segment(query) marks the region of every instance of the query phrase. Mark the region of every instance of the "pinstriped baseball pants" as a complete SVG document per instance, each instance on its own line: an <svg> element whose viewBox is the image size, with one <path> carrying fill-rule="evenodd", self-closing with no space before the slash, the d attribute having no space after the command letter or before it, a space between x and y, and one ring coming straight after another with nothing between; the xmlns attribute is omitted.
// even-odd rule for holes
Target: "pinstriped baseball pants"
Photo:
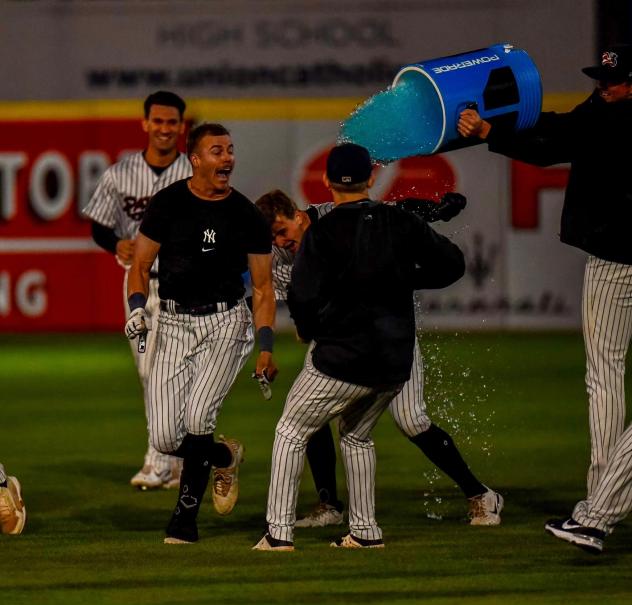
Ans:
<svg viewBox="0 0 632 605"><path fill-rule="evenodd" d="M589 401L589 419L591 438L591 461L588 473L588 499L599 485L613 451L624 431L626 412L624 381L626 356L632 333L632 266L602 260L589 255L585 269L582 310L583 330L587 361L586 384Z"/></svg>
<svg viewBox="0 0 632 605"><path fill-rule="evenodd" d="M144 353L138 353L138 339L130 340L129 343L137 370L143 389L145 413L146 419L149 420L148 386L150 370L154 355L156 338L156 326L159 310L158 279L150 279L149 288L145 310L149 318L150 328L146 335L146 348ZM156 472L160 473L171 469L174 465L179 464L179 459L159 452L153 447L148 433L148 445L145 457L144 464L153 467ZM127 298L127 289L128 271L126 271L123 283L123 291L125 318L129 318L130 313Z"/></svg>
<svg viewBox="0 0 632 605"><path fill-rule="evenodd" d="M606 466L601 475L600 481L594 488L590 497L586 500L579 502L575 507L572 516L577 522L585 526L599 529L608 533L612 532L616 523L625 518L632 510L632 425L630 425L619 438L612 449Z"/></svg>
<svg viewBox="0 0 632 605"><path fill-rule="evenodd" d="M3 465L0 462L0 483L1 483L7 480L7 476Z"/></svg>
<svg viewBox="0 0 632 605"><path fill-rule="evenodd" d="M424 381L423 376L423 362L419 345L416 339L414 348L413 363L410 379L404 385L401 391L393 400L389 406L389 410L397 426L406 437L414 437L426 431L431 426L431 421L427 413L426 406L423 396Z"/></svg>
<svg viewBox="0 0 632 605"><path fill-rule="evenodd" d="M196 316L160 311L156 328L156 350L149 381L149 426L151 443L159 451L169 453L177 450L187 432L196 435L206 435L214 432L218 413L228 392L253 349L254 339L251 314L243 298L239 304L227 311L203 316Z"/></svg>
<svg viewBox="0 0 632 605"><path fill-rule="evenodd" d="M296 514L296 503L299 484L304 464L306 446L311 435L338 415L340 444L349 492L349 524L351 532L354 536L365 539L380 539L382 534L375 518L375 497L374 493L376 462L374 445L370 435L379 417L397 393L398 389L384 391L347 383L330 377L318 371L311 363L311 347L307 354L304 367L288 393L283 413L277 425L272 457L272 465L267 508L267 519L270 535L276 539L292 541Z"/></svg>

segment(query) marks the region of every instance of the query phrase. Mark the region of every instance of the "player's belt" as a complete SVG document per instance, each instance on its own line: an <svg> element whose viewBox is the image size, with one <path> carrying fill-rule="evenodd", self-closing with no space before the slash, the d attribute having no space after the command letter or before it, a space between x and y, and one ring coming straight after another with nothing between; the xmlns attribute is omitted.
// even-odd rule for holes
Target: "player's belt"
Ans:
<svg viewBox="0 0 632 605"><path fill-rule="evenodd" d="M153 271L149 273L149 278L152 279L158 279L159 275L159 273L157 272L153 272Z"/></svg>
<svg viewBox="0 0 632 605"><path fill-rule="evenodd" d="M187 306L181 305L172 300L160 300L160 309L163 311L174 314L186 314L196 316L210 315L215 313L227 311L236 306L240 301L236 299L234 300L211 303L205 305L191 306Z"/></svg>

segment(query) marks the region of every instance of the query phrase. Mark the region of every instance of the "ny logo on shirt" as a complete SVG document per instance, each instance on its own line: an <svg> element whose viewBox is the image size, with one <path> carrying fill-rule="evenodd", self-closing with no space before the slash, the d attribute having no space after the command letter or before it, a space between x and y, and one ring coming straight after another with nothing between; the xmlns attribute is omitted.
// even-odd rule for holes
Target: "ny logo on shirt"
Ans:
<svg viewBox="0 0 632 605"><path fill-rule="evenodd" d="M202 252L206 252L214 249L214 245L207 248L203 244L215 244L216 232L212 229L205 229L203 236L203 241Z"/></svg>

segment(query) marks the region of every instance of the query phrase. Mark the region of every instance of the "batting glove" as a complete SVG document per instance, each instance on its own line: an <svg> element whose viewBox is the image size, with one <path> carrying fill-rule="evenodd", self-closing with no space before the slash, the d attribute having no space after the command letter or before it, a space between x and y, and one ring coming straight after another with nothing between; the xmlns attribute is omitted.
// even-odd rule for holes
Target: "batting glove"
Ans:
<svg viewBox="0 0 632 605"><path fill-rule="evenodd" d="M465 196L455 192L448 192L442 196L441 200L438 205L438 216L440 220L447 222L456 216L465 208L467 201Z"/></svg>
<svg viewBox="0 0 632 605"><path fill-rule="evenodd" d="M125 325L125 333L128 339L132 340L141 335L146 334L149 329L149 319L144 308L142 307L138 307L132 311Z"/></svg>

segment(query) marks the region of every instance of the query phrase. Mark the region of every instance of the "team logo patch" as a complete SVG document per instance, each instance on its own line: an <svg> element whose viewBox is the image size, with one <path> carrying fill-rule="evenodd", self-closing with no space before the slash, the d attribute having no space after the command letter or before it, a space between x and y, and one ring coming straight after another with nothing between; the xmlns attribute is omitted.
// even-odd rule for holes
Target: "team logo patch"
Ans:
<svg viewBox="0 0 632 605"><path fill-rule="evenodd" d="M123 210L129 218L135 221L140 221L143 217L148 203L150 199L150 196L137 198L133 196L126 196L123 200Z"/></svg>
<svg viewBox="0 0 632 605"><path fill-rule="evenodd" d="M607 51L602 54L602 66L616 67L617 65L618 56L616 52Z"/></svg>

